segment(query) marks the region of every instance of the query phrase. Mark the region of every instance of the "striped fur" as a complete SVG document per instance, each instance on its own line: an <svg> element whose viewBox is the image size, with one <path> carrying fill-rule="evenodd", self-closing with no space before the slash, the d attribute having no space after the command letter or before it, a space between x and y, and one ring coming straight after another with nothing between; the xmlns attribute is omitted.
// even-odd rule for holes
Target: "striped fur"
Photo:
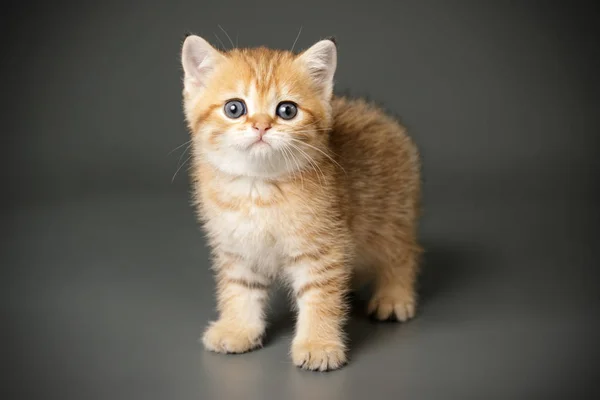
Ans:
<svg viewBox="0 0 600 400"><path fill-rule="evenodd" d="M359 279L374 281L374 293L368 311L381 321L393 317L404 322L415 314L416 300L414 288L420 251L416 236L420 192L419 157L415 146L399 123L365 101L331 96L336 49L332 42L322 41L301 54L262 48L218 51L196 36L189 36L183 48L185 115L192 135L193 157L192 175L198 212L214 256L219 319L210 324L203 337L205 348L219 352L245 352L261 346L266 324L265 311L269 286L278 278L288 283L297 302L298 322L290 356L296 365L313 370L337 369L346 362L346 343L343 326L347 316L346 296L353 282ZM242 99L247 105L247 114L238 119L228 119L222 108L229 99ZM298 105L298 116L288 121L277 117L275 110L280 101L292 101ZM265 143L255 144L257 137L250 124L257 115L273 124L264 136Z"/></svg>

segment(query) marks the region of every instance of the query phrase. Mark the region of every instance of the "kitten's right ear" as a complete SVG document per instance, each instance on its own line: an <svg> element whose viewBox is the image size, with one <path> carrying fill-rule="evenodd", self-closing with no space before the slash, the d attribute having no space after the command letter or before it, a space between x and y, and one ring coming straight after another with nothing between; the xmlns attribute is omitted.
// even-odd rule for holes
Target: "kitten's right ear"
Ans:
<svg viewBox="0 0 600 400"><path fill-rule="evenodd" d="M205 86L209 75L214 69L217 64L224 56L215 49L205 40L199 36L189 35L184 41L182 49L182 66L184 70L184 85L187 90L193 90Z"/></svg>

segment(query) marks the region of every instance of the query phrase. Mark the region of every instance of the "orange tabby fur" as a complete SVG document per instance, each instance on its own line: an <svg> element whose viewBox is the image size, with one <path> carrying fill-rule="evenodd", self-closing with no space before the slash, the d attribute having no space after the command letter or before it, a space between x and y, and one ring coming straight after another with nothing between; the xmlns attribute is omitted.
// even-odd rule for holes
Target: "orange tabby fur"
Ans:
<svg viewBox="0 0 600 400"><path fill-rule="evenodd" d="M347 361L343 327L347 312L346 296L351 288L352 279L374 280L374 292L368 311L381 321L393 317L402 322L414 316L416 304L415 284L420 250L416 237L420 189L418 150L398 122L364 101L332 96L333 76L336 66L336 47L330 40L321 41L301 54L263 48L217 51L197 36L189 36L184 44L182 58L185 73L184 108L192 139L194 159L192 170L196 204L213 253L216 276L219 319L210 324L203 337L204 346L211 351L237 353L251 350L261 345L266 326L264 311L270 284L279 277L289 284L297 300L298 312L296 335L292 343L291 358L296 365L313 370L337 369ZM228 118L222 109L229 99L241 99L247 104L247 113L238 119ZM292 101L298 105L298 115L290 121L279 118L275 111L281 101ZM259 120L272 126L264 135L265 144L257 142L257 130L251 127Z"/></svg>

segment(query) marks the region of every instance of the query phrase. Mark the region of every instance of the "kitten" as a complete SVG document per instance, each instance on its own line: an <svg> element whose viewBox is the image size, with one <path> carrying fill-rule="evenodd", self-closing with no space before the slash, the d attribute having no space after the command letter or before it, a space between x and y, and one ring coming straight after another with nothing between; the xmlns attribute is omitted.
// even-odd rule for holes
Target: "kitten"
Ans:
<svg viewBox="0 0 600 400"><path fill-rule="evenodd" d="M202 38L193 35L186 38L182 51L185 117L192 134L193 152L192 180L195 186L195 199L212 254L217 286L218 320L210 324L203 336L203 344L208 350L224 353L241 353L260 347L265 330L265 307L270 286L277 277L289 284L297 304L298 313L296 333L291 346L291 357L295 365L312 370L338 369L348 361L343 327L348 311L346 299L354 279L371 279L375 289L367 311L380 320L393 319L404 321L414 316L416 303L415 284L420 250L416 236L420 183L420 165L417 149L398 122L364 101L332 96L337 50L334 40L321 40L300 54L263 48L218 51Z"/></svg>

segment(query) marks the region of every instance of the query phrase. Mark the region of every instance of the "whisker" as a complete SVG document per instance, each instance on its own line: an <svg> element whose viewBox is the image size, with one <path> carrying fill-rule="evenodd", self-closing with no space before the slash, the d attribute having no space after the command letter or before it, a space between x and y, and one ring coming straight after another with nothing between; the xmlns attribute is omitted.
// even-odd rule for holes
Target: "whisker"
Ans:
<svg viewBox="0 0 600 400"><path fill-rule="evenodd" d="M290 151L289 153L291 160L295 163L297 167L297 171L299 174L301 181L301 185L303 191L304 189L304 185L302 173L302 169L301 169L300 165L297 160L294 156L292 152ZM288 150L289 152L289 149L287 149ZM285 149L285 146L284 147Z"/></svg>
<svg viewBox="0 0 600 400"><path fill-rule="evenodd" d="M315 121L310 123L302 127L303 129L307 129L316 126L322 122L322 120L317 120ZM330 128L317 128L323 130L328 130L332 128Z"/></svg>
<svg viewBox="0 0 600 400"><path fill-rule="evenodd" d="M317 120L313 122L304 126L304 128L306 128L317 125L318 124L323 121L320 120Z"/></svg>
<svg viewBox="0 0 600 400"><path fill-rule="evenodd" d="M226 52L226 48L224 44L220 38L217 34L213 32L214 35L217 39L221 45L224 52L225 50Z"/></svg>
<svg viewBox="0 0 600 400"><path fill-rule="evenodd" d="M177 175L177 174L186 163L191 159L193 154L190 154L186 160L178 167L175 173L172 178L171 183L173 183L175 178Z"/></svg>
<svg viewBox="0 0 600 400"><path fill-rule="evenodd" d="M294 180L295 183L296 181L296 175L294 170L290 168L291 162L288 165L288 154L292 160L294 160L293 156L293 152L289 151L289 146L279 138L275 137L272 139L276 141L281 144L282 144L281 150L285 160L287 168ZM300 170L299 169L302 188L304 189L303 180L303 178ZM299 167L298 163L296 163L298 167Z"/></svg>
<svg viewBox="0 0 600 400"><path fill-rule="evenodd" d="M285 149L283 149L283 154L286 165L286 168L289 170L287 171L291 171L288 162L287 154L285 153Z"/></svg>
<svg viewBox="0 0 600 400"><path fill-rule="evenodd" d="M301 34L303 27L301 26L297 35L294 42L292 47L290 51L290 52L294 52L293 51L298 40Z"/></svg>
<svg viewBox="0 0 600 400"><path fill-rule="evenodd" d="M315 162L311 162L311 158L308 155L304 154L300 154L307 158L308 159L310 168L316 172L319 180L319 186L322 192L323 192L324 188L324 186L319 175L319 170L316 169L315 166L319 167L318 166ZM295 150L300 150L300 149L290 143L286 143L284 147L287 147L292 146ZM309 211L312 215L316 217L317 216L314 210L310 209L309 210ZM324 175L322 179L325 179Z"/></svg>
<svg viewBox="0 0 600 400"><path fill-rule="evenodd" d="M235 47L233 42L228 34L225 30L221 25L217 25L222 32L223 30L223 32L226 36L230 42L233 50L234 46Z"/></svg>
<svg viewBox="0 0 600 400"><path fill-rule="evenodd" d="M331 130L331 128L324 127L322 128L315 124L310 124L312 125L307 125L300 128L300 130Z"/></svg>
<svg viewBox="0 0 600 400"><path fill-rule="evenodd" d="M288 154L289 155L291 159L292 155L290 151L284 146L283 148L282 146L283 154L285 154L285 163L288 168L289 168L289 172L293 179L295 184L297 179L295 171L293 170L291 166L292 162L290 160L290 165L288 166ZM304 182L302 179L302 175L300 178L300 182L302 185L303 188L304 186Z"/></svg>
<svg viewBox="0 0 600 400"><path fill-rule="evenodd" d="M303 141L296 139L292 137L291 139L306 145L315 149L322 152L321 150ZM313 131L315 130L310 130L306 131L294 131L291 133L304 133ZM328 149L329 152L335 156L339 157L339 155L331 150L332 149ZM326 153L325 155L327 155Z"/></svg>
<svg viewBox="0 0 600 400"><path fill-rule="evenodd" d="M169 155L173 153L173 152L184 146L188 144L193 140L191 139L188 141L187 141L173 149L166 155Z"/></svg>
<svg viewBox="0 0 600 400"><path fill-rule="evenodd" d="M317 178L318 176L320 186L323 187L323 183L319 174L320 173L323 178L324 182L326 180L325 176L322 170L319 166L317 162L307 153L294 144L290 143L289 145L291 146L298 151L305 157L315 172L317 172Z"/></svg>
<svg viewBox="0 0 600 400"><path fill-rule="evenodd" d="M347 175L347 173L343 167L328 154L326 153L320 149L307 143L293 138L288 138L291 140L295 142L303 144L318 151L324 155L328 158L334 163Z"/></svg>
<svg viewBox="0 0 600 400"><path fill-rule="evenodd" d="M319 171L315 168L315 164L313 162L310 158L305 152L303 152L295 146L290 144L290 145L294 150L298 151L300 155L304 157L308 162L308 164L313 171L317 172L317 176L319 180L319 184L322 185L321 179L319 175Z"/></svg>
<svg viewBox="0 0 600 400"><path fill-rule="evenodd" d="M180 165L182 159L185 154L190 148L192 145L192 143L190 143L184 150L180 156L178 160L177 166L178 165L179 167L179 163Z"/></svg>
<svg viewBox="0 0 600 400"><path fill-rule="evenodd" d="M298 133L315 132L319 132L328 131L331 129L325 128L318 128L316 129L308 129L298 130L294 130L291 132Z"/></svg>

